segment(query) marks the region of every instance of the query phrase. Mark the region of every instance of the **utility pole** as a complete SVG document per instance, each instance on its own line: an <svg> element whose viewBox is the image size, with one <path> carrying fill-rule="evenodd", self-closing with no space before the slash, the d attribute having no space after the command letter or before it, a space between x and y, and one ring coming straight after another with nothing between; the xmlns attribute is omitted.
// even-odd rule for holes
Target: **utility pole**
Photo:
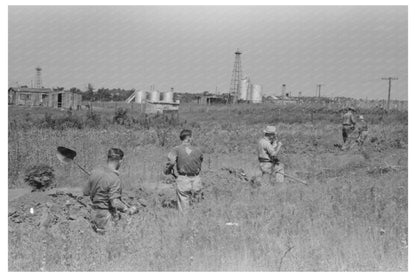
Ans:
<svg viewBox="0 0 416 277"><path fill-rule="evenodd" d="M319 99L321 96L321 87L324 85L322 84L317 84L318 94Z"/></svg>
<svg viewBox="0 0 416 277"><path fill-rule="evenodd" d="M389 82L388 92L387 103L387 109L388 111L390 106L390 102L391 86L391 81L394 80L398 80L398 78L396 77L384 77L380 79L384 80L388 80Z"/></svg>
<svg viewBox="0 0 416 277"><path fill-rule="evenodd" d="M286 84L282 84L282 92L281 95L283 99L285 97L286 89Z"/></svg>

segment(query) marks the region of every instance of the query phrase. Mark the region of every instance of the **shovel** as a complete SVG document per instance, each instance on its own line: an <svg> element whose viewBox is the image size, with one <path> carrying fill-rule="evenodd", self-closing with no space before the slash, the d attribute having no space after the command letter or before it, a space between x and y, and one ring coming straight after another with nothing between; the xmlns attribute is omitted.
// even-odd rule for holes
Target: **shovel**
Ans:
<svg viewBox="0 0 416 277"><path fill-rule="evenodd" d="M65 147L60 146L58 147L57 148L57 158L63 163L67 164L71 162L72 162L80 168L83 172L89 176L92 175L74 160L77 154L76 151L73 150ZM127 206L130 207L131 205L127 203L121 198L120 198L123 203Z"/></svg>
<svg viewBox="0 0 416 277"><path fill-rule="evenodd" d="M72 162L80 168L83 172L89 176L91 174L74 160L77 154L76 151L73 150L65 147L60 146L58 147L57 148L57 158L63 163L67 164L71 162Z"/></svg>
<svg viewBox="0 0 416 277"><path fill-rule="evenodd" d="M308 183L298 178L292 176L282 172L281 173L282 169L279 170L274 173L278 173L281 174L286 177L288 177L288 178L296 181L304 185L308 186Z"/></svg>

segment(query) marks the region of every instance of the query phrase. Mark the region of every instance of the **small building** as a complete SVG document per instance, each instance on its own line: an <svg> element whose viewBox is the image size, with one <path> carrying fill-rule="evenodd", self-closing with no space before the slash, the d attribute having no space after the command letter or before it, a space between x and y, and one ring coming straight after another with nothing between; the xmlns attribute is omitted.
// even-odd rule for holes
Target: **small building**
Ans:
<svg viewBox="0 0 416 277"><path fill-rule="evenodd" d="M228 100L223 97L215 95L201 95L197 97L196 103L199 104L203 105L222 104L226 104Z"/></svg>
<svg viewBox="0 0 416 277"><path fill-rule="evenodd" d="M36 106L41 106L57 108L73 109L77 109L81 106L82 96L81 94L68 91L53 91L48 88L35 88L19 87L15 88L11 87L8 91L8 103L11 105Z"/></svg>
<svg viewBox="0 0 416 277"><path fill-rule="evenodd" d="M163 101L155 102L147 101L145 104L145 113L148 114L153 114L162 113L160 114L167 113L177 113L179 110L180 103L179 101L173 102L161 102Z"/></svg>
<svg viewBox="0 0 416 277"><path fill-rule="evenodd" d="M8 104L13 105L36 106L48 106L47 96L53 91L47 88L38 88L16 87L10 87L8 90Z"/></svg>
<svg viewBox="0 0 416 277"><path fill-rule="evenodd" d="M49 94L48 95L48 107L56 108L73 109L79 109L81 105L82 98L81 94L69 91L54 91Z"/></svg>
<svg viewBox="0 0 416 277"><path fill-rule="evenodd" d="M269 96L264 99L268 102L269 102L273 103L277 105L288 105L297 104L299 103L299 99L295 98L296 97L282 96Z"/></svg>

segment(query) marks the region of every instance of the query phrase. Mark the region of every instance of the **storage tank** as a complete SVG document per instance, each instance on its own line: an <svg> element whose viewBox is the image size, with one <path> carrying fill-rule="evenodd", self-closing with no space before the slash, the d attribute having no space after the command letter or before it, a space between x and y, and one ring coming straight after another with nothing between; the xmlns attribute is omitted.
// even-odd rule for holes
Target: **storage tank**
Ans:
<svg viewBox="0 0 416 277"><path fill-rule="evenodd" d="M174 95L172 91L167 91L169 92L165 92L164 95L164 102L172 103L173 101L173 95Z"/></svg>
<svg viewBox="0 0 416 277"><path fill-rule="evenodd" d="M253 86L250 82L248 86L247 96L247 100L251 101L252 99L252 94Z"/></svg>
<svg viewBox="0 0 416 277"><path fill-rule="evenodd" d="M253 84L252 90L252 94L251 99L253 103L261 103L262 101L262 86L257 84Z"/></svg>
<svg viewBox="0 0 416 277"><path fill-rule="evenodd" d="M156 90L155 89L152 93L151 91L151 99L149 99L153 102L159 102L160 100L160 92Z"/></svg>
<svg viewBox="0 0 416 277"><path fill-rule="evenodd" d="M146 99L146 92L142 90L138 91L137 90L135 97L135 102L138 103L143 103Z"/></svg>
<svg viewBox="0 0 416 277"><path fill-rule="evenodd" d="M242 100L248 100L249 95L250 81L248 77L246 77L241 80L240 89L240 94L239 98Z"/></svg>

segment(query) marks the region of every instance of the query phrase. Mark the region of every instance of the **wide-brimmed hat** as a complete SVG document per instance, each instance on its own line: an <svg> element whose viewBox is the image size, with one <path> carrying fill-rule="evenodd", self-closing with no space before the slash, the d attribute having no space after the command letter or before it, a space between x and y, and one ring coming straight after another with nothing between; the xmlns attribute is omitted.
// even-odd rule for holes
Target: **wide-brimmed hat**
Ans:
<svg viewBox="0 0 416 277"><path fill-rule="evenodd" d="M277 128L274 126L268 126L262 131L266 134L277 134Z"/></svg>
<svg viewBox="0 0 416 277"><path fill-rule="evenodd" d="M364 116L363 115L359 115L359 119L362 120L364 120Z"/></svg>

